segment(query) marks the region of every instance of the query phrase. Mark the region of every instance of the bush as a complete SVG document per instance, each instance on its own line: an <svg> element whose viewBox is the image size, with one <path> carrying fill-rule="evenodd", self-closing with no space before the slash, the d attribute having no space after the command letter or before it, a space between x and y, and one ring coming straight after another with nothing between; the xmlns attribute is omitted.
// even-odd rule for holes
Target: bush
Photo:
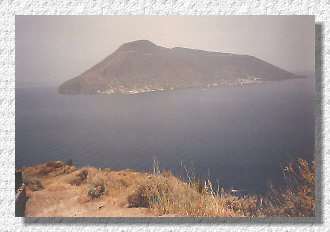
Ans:
<svg viewBox="0 0 330 232"><path fill-rule="evenodd" d="M76 169L74 166L64 166L63 169L63 173L69 174L77 170Z"/></svg>
<svg viewBox="0 0 330 232"><path fill-rule="evenodd" d="M51 172L55 170L54 169L53 167L43 167L38 171L37 175L42 176L44 176L49 175L47 174Z"/></svg>
<svg viewBox="0 0 330 232"><path fill-rule="evenodd" d="M88 189L88 195L92 197L93 198L97 198L104 194L105 190L105 180L103 176L96 175L89 184Z"/></svg>
<svg viewBox="0 0 330 232"><path fill-rule="evenodd" d="M88 170L84 169L82 170L78 173L78 176L83 180L87 180L88 172Z"/></svg>
<svg viewBox="0 0 330 232"><path fill-rule="evenodd" d="M46 167L53 167L55 169L61 167L62 167L64 166L63 162L59 161L50 161L46 163Z"/></svg>
<svg viewBox="0 0 330 232"><path fill-rule="evenodd" d="M46 176L50 173L55 171L56 169L64 166L64 163L60 161L49 161L49 162L45 164L47 165L41 165L39 170L38 173L39 176Z"/></svg>
<svg viewBox="0 0 330 232"><path fill-rule="evenodd" d="M256 216L262 216L262 211L261 213L262 207L262 198L256 195L251 195L235 196L231 194L226 194L224 199L225 205L224 203L225 207L231 210L236 213L237 212L249 217Z"/></svg>
<svg viewBox="0 0 330 232"><path fill-rule="evenodd" d="M299 157L295 165L291 162L284 168L285 174L285 178L287 185L284 191L279 191L274 188L270 183L269 187L268 198L266 204L267 206L265 210L266 215L270 216L291 217L308 217L315 216L315 161L309 162Z"/></svg>
<svg viewBox="0 0 330 232"><path fill-rule="evenodd" d="M149 198L146 191L147 186L140 186L137 190L137 191L130 195L127 199L128 201L129 207L142 207L146 208L150 207Z"/></svg>
<svg viewBox="0 0 330 232"><path fill-rule="evenodd" d="M24 171L22 176L23 178L23 182L26 186L30 187L32 191L36 191L43 188L43 186L40 180L40 179L33 177L32 177L26 173Z"/></svg>
<svg viewBox="0 0 330 232"><path fill-rule="evenodd" d="M175 186L176 185L175 180L171 181L168 178L154 174L150 180L145 184L140 185L133 194L131 194L128 198L129 207L144 207L148 208L148 207L156 209L161 212L164 211L169 211L166 209L169 203L170 204L175 201L179 201L180 197L176 195ZM164 205L166 201L167 205Z"/></svg>
<svg viewBox="0 0 330 232"><path fill-rule="evenodd" d="M83 183L86 182L88 174L88 170L84 169L80 171L79 172L76 176L77 177L70 182L71 185L75 185L79 186Z"/></svg>

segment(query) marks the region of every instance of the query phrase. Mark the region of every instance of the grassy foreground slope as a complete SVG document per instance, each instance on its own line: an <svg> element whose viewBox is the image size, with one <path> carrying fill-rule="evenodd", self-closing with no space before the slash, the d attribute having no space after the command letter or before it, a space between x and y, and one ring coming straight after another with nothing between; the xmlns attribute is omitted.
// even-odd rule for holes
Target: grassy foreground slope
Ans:
<svg viewBox="0 0 330 232"><path fill-rule="evenodd" d="M314 161L310 164L305 160L299 158L296 164L289 163L285 170L285 176L288 184L286 189L276 190L271 184L267 196L249 195L235 195L220 189L215 189L210 182L201 183L190 180L186 183L167 172L159 172L157 166L152 173L146 173L136 172L128 169L120 171L112 171L107 168L103 170L91 167L85 167L79 170L60 161L51 161L45 164L32 167L22 168L24 182L27 187L27 194L28 198L26 212L26 217L150 217L158 216L173 217L283 217L302 216L314 216L315 206Z"/></svg>

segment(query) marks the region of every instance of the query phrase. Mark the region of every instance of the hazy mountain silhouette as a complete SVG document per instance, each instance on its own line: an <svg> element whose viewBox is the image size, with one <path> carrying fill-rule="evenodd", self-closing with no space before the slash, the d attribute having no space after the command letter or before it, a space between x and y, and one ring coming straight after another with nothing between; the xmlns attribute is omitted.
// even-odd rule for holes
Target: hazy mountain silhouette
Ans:
<svg viewBox="0 0 330 232"><path fill-rule="evenodd" d="M204 87L263 82L297 78L300 77L277 67L255 57L246 55L237 55L226 53L205 51L176 47L171 49L159 46L147 40L140 40L132 42L125 43L114 52L99 63L82 74L62 84L59 88L59 92L64 94L87 93L134 93L161 90L167 90L179 88Z"/></svg>

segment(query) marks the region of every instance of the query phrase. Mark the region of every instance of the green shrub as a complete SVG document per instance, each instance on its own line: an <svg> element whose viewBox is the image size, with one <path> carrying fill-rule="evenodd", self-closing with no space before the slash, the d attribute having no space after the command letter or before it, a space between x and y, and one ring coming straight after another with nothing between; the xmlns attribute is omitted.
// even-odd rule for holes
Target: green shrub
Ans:
<svg viewBox="0 0 330 232"><path fill-rule="evenodd" d="M104 194L105 190L105 181L104 177L98 175L97 174L89 184L88 189L88 195L92 197L93 198L97 198Z"/></svg>
<svg viewBox="0 0 330 232"><path fill-rule="evenodd" d="M31 191L35 191L43 188L43 186L40 180L40 179L33 177L32 177L26 173L24 171L23 174L23 183L27 186L28 186L33 190Z"/></svg>

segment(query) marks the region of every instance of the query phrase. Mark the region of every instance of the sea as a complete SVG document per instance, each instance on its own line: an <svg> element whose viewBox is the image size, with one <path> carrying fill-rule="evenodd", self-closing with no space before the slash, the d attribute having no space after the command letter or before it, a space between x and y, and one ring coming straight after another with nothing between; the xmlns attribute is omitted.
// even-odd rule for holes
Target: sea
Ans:
<svg viewBox="0 0 330 232"><path fill-rule="evenodd" d="M88 94L62 95L57 92L57 86L41 87L17 87L15 101L16 106L15 125L15 161L16 169L26 166L38 165L53 160L67 161L71 159L76 167L90 166L114 170L131 169L135 171L152 172L155 159L161 171L170 171L179 178L186 180L188 175L198 181L210 180L214 189L220 188L240 190L250 193L265 194L268 181L283 188L283 167L291 160L295 160L299 157L313 157L315 153L314 78L304 78L258 84L204 88L179 89L171 91L152 92L130 95L106 95Z"/></svg>

